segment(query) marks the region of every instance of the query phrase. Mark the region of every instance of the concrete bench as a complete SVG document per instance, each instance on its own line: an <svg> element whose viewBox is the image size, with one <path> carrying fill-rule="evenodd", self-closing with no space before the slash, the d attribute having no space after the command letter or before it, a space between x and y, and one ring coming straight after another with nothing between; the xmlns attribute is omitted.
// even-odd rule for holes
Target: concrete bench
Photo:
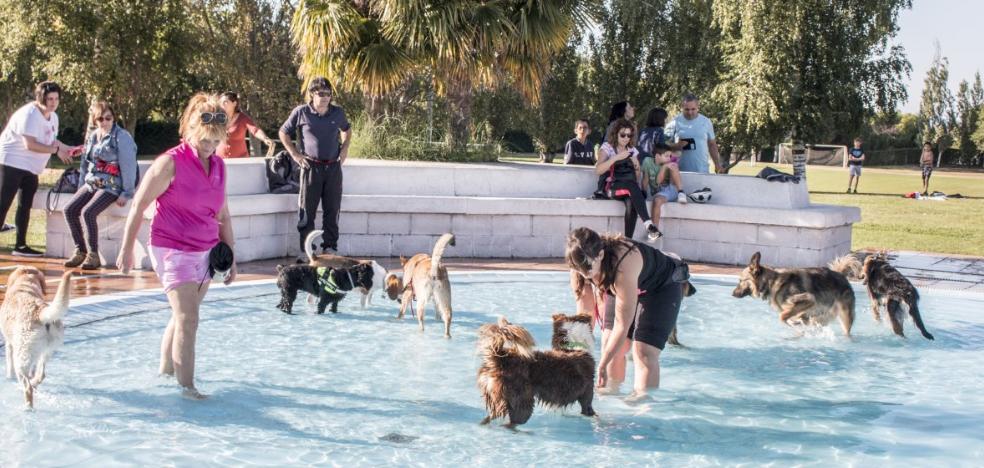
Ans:
<svg viewBox="0 0 984 468"><path fill-rule="evenodd" d="M592 168L521 163L463 164L351 160L345 165L339 248L346 255L382 257L429 252L440 233L455 232L458 244L446 251L447 256L490 258L546 258L563 256L567 232L583 225L600 231L619 232L623 229L623 202L588 199L598 182ZM729 264L744 264L756 250L762 252L765 263L783 266L817 266L850 250L851 224L860 220L859 209L810 204L805 184L772 183L752 177L684 173L683 178L686 192L709 186L714 192L711 204L665 205L660 226L665 236L659 245L689 260ZM240 261L296 255L299 250L296 226L297 195L268 195L263 159L252 158L227 161L229 202ZM100 218L100 251L106 261L116 259L128 207L111 207ZM48 256L67 257L74 247L61 211L71 195L63 194L48 220ZM144 251L150 222L145 222L137 244L138 263L150 267ZM36 207L43 207L44 193L36 198ZM645 238L639 221L635 238Z"/></svg>

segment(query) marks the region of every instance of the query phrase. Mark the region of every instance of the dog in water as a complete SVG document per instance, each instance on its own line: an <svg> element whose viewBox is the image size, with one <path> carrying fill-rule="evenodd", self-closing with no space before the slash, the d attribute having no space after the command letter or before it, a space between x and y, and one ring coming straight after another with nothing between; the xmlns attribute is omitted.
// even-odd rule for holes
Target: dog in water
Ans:
<svg viewBox="0 0 984 468"><path fill-rule="evenodd" d="M393 274L388 275L386 281L386 287L389 298L400 302L398 317L402 319L407 308L411 306L413 299L417 300L417 308L416 312L421 331L424 331L424 318L427 305L432 298L435 303L435 308L445 326L445 337L450 338L450 326L452 318L451 293L450 283L446 267L442 264L442 257L447 246L454 246L455 239L453 234L448 233L441 236L435 244L432 254L428 256L424 253L418 254L407 260L401 257L401 261L404 270L402 279Z"/></svg>
<svg viewBox="0 0 984 468"><path fill-rule="evenodd" d="M44 381L47 362L55 351L62 345L64 337L64 328L63 318L68 309L72 272L65 272L52 303L45 303L46 284L42 272L35 267L19 266L8 278L5 298L0 310L5 348L7 378L15 377L23 387L27 406L33 409L35 389Z"/></svg>
<svg viewBox="0 0 984 468"><path fill-rule="evenodd" d="M373 274L372 281L368 288L359 287L358 289L361 294L360 305L362 309L366 309L372 302L372 296L375 291L383 289L384 283L386 276L386 270L378 263L374 260L360 260L338 255L328 254L326 253L319 255L314 254L314 246L318 238L323 237L323 230L314 230L307 237L305 243L305 252L309 261L308 265L315 267L325 267L335 269L350 269L362 264L370 264L373 270Z"/></svg>
<svg viewBox="0 0 984 468"><path fill-rule="evenodd" d="M367 263L361 263L351 268L338 268L320 267L300 264L296 265L277 266L278 275L277 284L281 293L281 300L277 308L288 314L292 314L292 309L299 291L306 292L318 298L317 309L321 315L330 304L332 313L337 313L337 305L345 296L345 292L350 291L355 288L369 289L373 283L374 269L372 265Z"/></svg>
<svg viewBox="0 0 984 468"><path fill-rule="evenodd" d="M791 326L825 326L835 317L839 319L845 335L849 337L855 316L855 298L853 289L842 271L835 271L827 267L815 268L775 269L760 264L761 254L757 251L740 275L738 284L732 294L737 298L751 296L768 301L773 308L779 312L779 320Z"/></svg>
<svg viewBox="0 0 984 468"><path fill-rule="evenodd" d="M581 415L595 416L592 404L594 392L595 360L589 352L582 350L562 350L534 351L534 339L525 328L510 323L504 318L500 318L496 324L484 324L479 330L479 351L483 360L478 372L477 383L489 414L480 423L487 424L496 419L508 417L506 427L513 428L517 425L526 423L532 414L536 402L549 406L562 408L578 402L581 408Z"/></svg>
<svg viewBox="0 0 984 468"><path fill-rule="evenodd" d="M919 295L917 290L911 282L895 268L888 263L884 255L871 255L865 258L862 269L861 278L866 286L870 299L873 314L876 321L881 322L880 306L884 305L887 309L892 328L895 334L904 337L903 329L904 317L903 304L905 305L915 325L926 339L934 340L934 336L927 331L922 319L918 306Z"/></svg>

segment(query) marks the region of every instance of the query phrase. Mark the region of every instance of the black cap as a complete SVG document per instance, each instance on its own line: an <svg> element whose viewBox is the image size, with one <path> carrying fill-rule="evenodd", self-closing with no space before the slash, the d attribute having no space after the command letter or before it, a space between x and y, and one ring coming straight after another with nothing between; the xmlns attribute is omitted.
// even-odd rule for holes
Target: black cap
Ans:
<svg viewBox="0 0 984 468"><path fill-rule="evenodd" d="M313 92L322 90L326 90L331 91L333 90L330 82L326 78L318 76L312 79L309 83L308 88L308 92Z"/></svg>

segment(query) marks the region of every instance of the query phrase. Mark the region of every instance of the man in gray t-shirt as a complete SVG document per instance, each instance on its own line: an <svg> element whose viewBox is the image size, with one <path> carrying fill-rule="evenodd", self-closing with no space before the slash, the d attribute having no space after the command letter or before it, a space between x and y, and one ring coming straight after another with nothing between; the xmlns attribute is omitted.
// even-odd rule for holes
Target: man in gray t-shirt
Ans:
<svg viewBox="0 0 984 468"><path fill-rule="evenodd" d="M716 173L721 173L723 169L712 122L705 116L699 113L699 101L696 96L689 94L684 97L682 104L682 113L668 123L665 130L667 145L673 149L683 150L678 165L681 172L687 172L710 173L708 157L714 160Z"/></svg>
<svg viewBox="0 0 984 468"><path fill-rule="evenodd" d="M301 255L298 262L308 262L303 252L307 235L314 229L314 218L320 202L324 199L322 223L324 234L321 247L325 252L336 253L339 234L338 223L342 194L342 166L346 160L351 139L351 126L341 108L332 104L333 91L328 79L317 77L312 79L308 87L309 103L295 108L279 130L279 138L290 155L301 167L301 184L297 227L300 233ZM296 133L299 139L301 151L293 144L292 139Z"/></svg>

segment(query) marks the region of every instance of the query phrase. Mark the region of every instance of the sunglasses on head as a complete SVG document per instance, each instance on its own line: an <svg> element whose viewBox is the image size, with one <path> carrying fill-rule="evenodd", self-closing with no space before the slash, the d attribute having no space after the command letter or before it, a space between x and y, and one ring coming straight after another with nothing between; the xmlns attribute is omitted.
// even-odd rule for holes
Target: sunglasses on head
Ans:
<svg viewBox="0 0 984 468"><path fill-rule="evenodd" d="M105 116L101 116L94 119L99 122L111 122L115 119L114 118L113 116L103 117Z"/></svg>
<svg viewBox="0 0 984 468"><path fill-rule="evenodd" d="M206 124L217 124L219 125L227 123L227 115L223 112L204 112L200 114L201 123Z"/></svg>

